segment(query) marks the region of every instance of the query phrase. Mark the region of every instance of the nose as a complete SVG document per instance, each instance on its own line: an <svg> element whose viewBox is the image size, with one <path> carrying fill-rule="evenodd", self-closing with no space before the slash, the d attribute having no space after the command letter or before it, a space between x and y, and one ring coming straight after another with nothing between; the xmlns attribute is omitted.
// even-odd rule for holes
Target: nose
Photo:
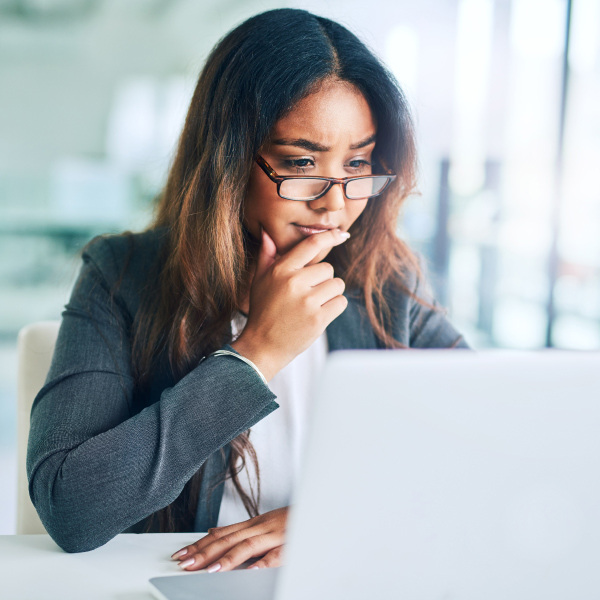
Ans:
<svg viewBox="0 0 600 600"><path fill-rule="evenodd" d="M325 195L315 200L309 201L310 208L316 211L323 210L334 212L342 209L345 205L345 199L342 184L333 184Z"/></svg>

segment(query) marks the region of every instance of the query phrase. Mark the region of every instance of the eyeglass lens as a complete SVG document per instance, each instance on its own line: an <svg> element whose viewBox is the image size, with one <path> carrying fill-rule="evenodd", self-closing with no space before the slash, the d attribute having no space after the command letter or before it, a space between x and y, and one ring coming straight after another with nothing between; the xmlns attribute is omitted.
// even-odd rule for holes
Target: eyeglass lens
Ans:
<svg viewBox="0 0 600 600"><path fill-rule="evenodd" d="M327 180L307 178L305 179L288 179L282 182L280 188L280 194L288 199L309 200L318 196L326 189L329 183ZM364 199L379 194L385 187L389 179L384 176L373 176L347 181L345 195L350 199Z"/></svg>

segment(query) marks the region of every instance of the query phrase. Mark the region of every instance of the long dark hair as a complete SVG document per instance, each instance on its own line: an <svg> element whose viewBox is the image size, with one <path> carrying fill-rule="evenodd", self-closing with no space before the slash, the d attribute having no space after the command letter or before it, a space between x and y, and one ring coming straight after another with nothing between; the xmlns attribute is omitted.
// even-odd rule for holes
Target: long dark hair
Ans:
<svg viewBox="0 0 600 600"><path fill-rule="evenodd" d="M384 288L400 289L412 295L406 284L407 271L419 273L419 266L410 250L396 235L396 224L400 207L415 185L415 152L413 128L405 98L393 77L357 37L337 23L302 10L277 9L252 17L230 32L214 47L198 80L175 157L151 229L164 228L167 232L157 293L147 295L134 324L133 362L139 387L147 386L158 357L167 353L176 381L192 370L200 358L231 341L230 323L243 298L253 251L242 222L244 197L254 159L276 122L328 77L352 83L365 97L377 122L377 140L374 159L399 175L393 185L376 201L370 202L351 228L352 239L332 251L328 257L348 287L361 291L372 327L384 347L400 347L389 333L391 311ZM192 528L202 471L191 478L178 500L155 515L161 531L184 530ZM250 516L257 514L257 498L244 492L237 477L247 456L257 463L247 432L232 441L228 470Z"/></svg>

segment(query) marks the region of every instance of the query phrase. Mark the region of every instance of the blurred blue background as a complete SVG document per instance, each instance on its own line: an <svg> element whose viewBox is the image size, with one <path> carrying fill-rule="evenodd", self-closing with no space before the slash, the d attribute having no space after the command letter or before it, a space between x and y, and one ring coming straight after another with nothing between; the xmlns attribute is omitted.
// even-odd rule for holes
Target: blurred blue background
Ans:
<svg viewBox="0 0 600 600"><path fill-rule="evenodd" d="M600 349L600 194L596 172L600 163L600 0L370 0L306 0L301 7L340 21L357 33L388 65L407 93L416 121L420 160L419 191L405 206L399 232L427 259L431 283L455 324L476 348L496 347L534 349L549 346L573 349ZM0 533L15 532L16 334L27 322L59 318L79 267L79 250L95 234L142 228L149 222L153 200L163 184L196 79L210 48L230 29L252 14L291 3L237 0L0 0L0 469L4 490L0 496Z"/></svg>

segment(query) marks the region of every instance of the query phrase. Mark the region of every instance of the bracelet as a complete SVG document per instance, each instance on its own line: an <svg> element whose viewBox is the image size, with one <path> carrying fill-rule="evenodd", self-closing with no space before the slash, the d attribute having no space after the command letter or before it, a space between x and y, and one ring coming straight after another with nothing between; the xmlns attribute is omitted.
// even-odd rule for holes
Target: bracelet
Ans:
<svg viewBox="0 0 600 600"><path fill-rule="evenodd" d="M237 353L227 350L218 350L203 358L201 362L207 358L214 356L232 356L242 361L251 367L260 377L264 384L268 386L268 382L262 373L258 368L252 361L245 357Z"/></svg>

